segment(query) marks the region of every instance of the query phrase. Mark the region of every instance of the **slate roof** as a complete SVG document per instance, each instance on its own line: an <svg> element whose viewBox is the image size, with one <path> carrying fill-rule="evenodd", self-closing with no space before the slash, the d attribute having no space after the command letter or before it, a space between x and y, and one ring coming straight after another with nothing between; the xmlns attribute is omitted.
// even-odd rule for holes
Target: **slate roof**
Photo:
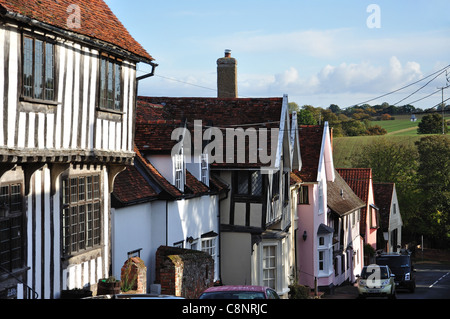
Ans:
<svg viewBox="0 0 450 319"><path fill-rule="evenodd" d="M350 187L340 175L336 170L335 175L335 182L327 182L327 199L328 207L333 211L339 215L342 216L349 214L358 209L365 207L365 203L356 195Z"/></svg>
<svg viewBox="0 0 450 319"><path fill-rule="evenodd" d="M297 176L304 182L317 182L317 178L320 154L322 145L323 134L324 126L317 126L319 125L311 126L301 125L299 128L299 137L300 151L302 163L301 171L296 170L295 169L293 173Z"/></svg>
<svg viewBox="0 0 450 319"><path fill-rule="evenodd" d="M202 125L201 132L208 128L212 127L220 129L225 138L227 128L241 128L245 130L249 128L259 129L264 128L269 129L267 150L270 156L270 129L280 127L281 114L283 105L283 98L205 98L185 97L181 98L167 97L138 97L136 117L136 125L135 142L140 151L147 153L170 153L173 147L178 142L171 139L172 131L177 128L185 127L191 132L192 144L194 137L194 121L201 121ZM221 166L246 167L260 167L262 163L235 163L212 163L213 167ZM247 153L246 159L250 158ZM224 151L224 162L226 160ZM227 140L224 138L224 145Z"/></svg>
<svg viewBox="0 0 450 319"><path fill-rule="evenodd" d="M142 58L147 62L154 60L148 52L136 41L113 13L108 6L103 0L0 0L0 12L2 15L8 12L12 14L17 14L46 24L54 27L106 42L113 45L117 46ZM74 11L69 9L69 5L77 5L80 9L81 20L80 23L80 28L70 28L67 20Z"/></svg>
<svg viewBox="0 0 450 319"><path fill-rule="evenodd" d="M393 195L395 184L393 183L373 183L374 194L374 198L375 204L379 209L381 222L381 227L383 231L388 231L389 225L390 212Z"/></svg>

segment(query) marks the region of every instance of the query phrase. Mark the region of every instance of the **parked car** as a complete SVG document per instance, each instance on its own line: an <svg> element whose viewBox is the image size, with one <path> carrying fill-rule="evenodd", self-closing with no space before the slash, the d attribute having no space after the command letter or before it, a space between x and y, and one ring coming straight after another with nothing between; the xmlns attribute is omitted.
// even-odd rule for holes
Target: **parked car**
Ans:
<svg viewBox="0 0 450 319"><path fill-rule="evenodd" d="M207 289L200 295L199 299L280 299L276 291L268 287L260 286L250 286L246 285L242 286L236 285L227 285L223 286L219 286L211 287Z"/></svg>
<svg viewBox="0 0 450 319"><path fill-rule="evenodd" d="M360 298L371 297L381 297L385 296L393 299L396 298L395 289L395 283L394 279L395 275L391 271L389 266L384 265L380 265L372 264L368 266L364 266L361 272L361 275L357 275L358 279L357 280L358 293Z"/></svg>
<svg viewBox="0 0 450 319"><path fill-rule="evenodd" d="M392 271L395 275L395 281L397 288L405 288L410 290L410 292L414 292L416 287L415 276L415 270L411 258L410 254L406 252L401 254L397 253L381 254L376 256L376 264L381 265L387 265Z"/></svg>
<svg viewBox="0 0 450 319"><path fill-rule="evenodd" d="M110 295L101 295L90 297L82 298L85 299L185 299L185 298L173 296L171 295L151 294L114 294Z"/></svg>

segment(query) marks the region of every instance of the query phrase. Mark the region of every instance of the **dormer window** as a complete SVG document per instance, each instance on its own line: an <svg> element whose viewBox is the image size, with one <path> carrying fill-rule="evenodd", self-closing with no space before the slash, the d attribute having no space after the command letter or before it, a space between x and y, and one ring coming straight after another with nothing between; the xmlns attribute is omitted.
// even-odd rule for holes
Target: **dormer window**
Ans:
<svg viewBox="0 0 450 319"><path fill-rule="evenodd" d="M22 89L22 96L24 99L28 99L46 102L47 101L54 102L55 100L55 69L54 44L37 38L33 38L28 36L23 36L23 66Z"/></svg>
<svg viewBox="0 0 450 319"><path fill-rule="evenodd" d="M122 111L122 90L121 88L122 78L121 74L122 70L121 63L117 60L108 57L102 56L100 63L100 96L99 107L104 110L112 111L116 111L118 112Z"/></svg>
<svg viewBox="0 0 450 319"><path fill-rule="evenodd" d="M181 154L176 154L174 157L174 184L179 190L183 192L184 191L185 179L185 177L184 156Z"/></svg>
<svg viewBox="0 0 450 319"><path fill-rule="evenodd" d="M209 186L209 169L208 158L208 154L202 154L201 157L201 182L208 186Z"/></svg>

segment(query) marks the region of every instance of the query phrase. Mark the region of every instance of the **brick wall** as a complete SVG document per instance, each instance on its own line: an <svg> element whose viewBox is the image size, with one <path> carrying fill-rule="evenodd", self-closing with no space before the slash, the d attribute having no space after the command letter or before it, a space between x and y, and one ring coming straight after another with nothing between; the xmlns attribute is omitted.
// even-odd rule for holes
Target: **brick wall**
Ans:
<svg viewBox="0 0 450 319"><path fill-rule="evenodd" d="M214 277L214 260L209 254L199 251L164 246L160 246L156 253L156 266L155 283L161 284L161 293L164 294L179 296L189 299L196 299L204 290L213 285Z"/></svg>

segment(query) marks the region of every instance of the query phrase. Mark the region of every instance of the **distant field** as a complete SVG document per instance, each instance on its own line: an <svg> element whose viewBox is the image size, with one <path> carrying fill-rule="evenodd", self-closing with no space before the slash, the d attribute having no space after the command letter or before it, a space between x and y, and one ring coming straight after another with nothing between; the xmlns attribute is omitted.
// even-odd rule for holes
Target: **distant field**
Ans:
<svg viewBox="0 0 450 319"><path fill-rule="evenodd" d="M417 116L417 122L411 122L411 116L407 115L400 115L398 116L394 116L396 120L380 121L372 121L371 124L374 125L378 125L387 130L388 135L403 136L412 136L417 135L418 124L420 123L422 116ZM450 120L450 116L446 114L446 120Z"/></svg>
<svg viewBox="0 0 450 319"><path fill-rule="evenodd" d="M374 140L382 138L388 138L400 144L408 143L412 145L426 135L419 135L417 132L418 125L422 117L423 116L418 116L417 122L411 122L409 115L402 115L398 116L395 116L395 120L381 121L372 121L371 125L378 125L387 130L388 134L383 136L367 136L333 138L333 154L335 167L340 168L351 168L351 161L354 155L357 154L362 147L373 142ZM450 115L446 115L446 121L450 120ZM446 136L450 138L450 134Z"/></svg>
<svg viewBox="0 0 450 319"><path fill-rule="evenodd" d="M358 153L360 149L366 145L371 144L374 140L382 138L388 138L393 140L398 143L402 144L406 143L413 144L421 139L423 135L414 134L416 135L396 135L374 136L345 137L337 138L333 138L333 151L334 163L336 168L348 168L352 167L351 161L354 155Z"/></svg>

